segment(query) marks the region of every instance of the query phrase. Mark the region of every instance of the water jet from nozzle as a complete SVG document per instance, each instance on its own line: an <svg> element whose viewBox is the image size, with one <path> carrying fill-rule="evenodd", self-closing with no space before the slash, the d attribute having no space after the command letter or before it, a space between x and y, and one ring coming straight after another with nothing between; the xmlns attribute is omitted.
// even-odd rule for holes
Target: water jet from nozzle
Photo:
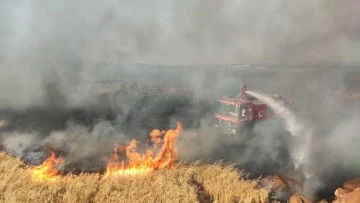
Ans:
<svg viewBox="0 0 360 203"><path fill-rule="evenodd" d="M268 96L266 96L262 94L247 90L246 93L254 97L255 97L269 105L269 107L273 109L275 113L284 119L286 123L286 129L294 136L298 136L303 128L303 127L294 114L281 103Z"/></svg>

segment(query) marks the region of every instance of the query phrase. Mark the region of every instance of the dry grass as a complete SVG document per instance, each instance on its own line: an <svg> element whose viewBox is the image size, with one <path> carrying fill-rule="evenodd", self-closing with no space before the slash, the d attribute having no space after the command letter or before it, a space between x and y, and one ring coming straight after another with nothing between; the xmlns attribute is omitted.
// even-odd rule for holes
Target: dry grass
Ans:
<svg viewBox="0 0 360 203"><path fill-rule="evenodd" d="M195 164L191 166L179 166L178 168L169 170L163 170L141 176L133 177L103 177L97 174L68 175L64 177L59 181L53 182L40 182L32 179L29 173L28 167L19 159L11 156L3 152L0 152L0 202L128 202L208 202L267 202L267 192L261 189L259 190L255 189L256 182L251 180L244 180L243 175L230 166L214 165L207 165Z"/></svg>

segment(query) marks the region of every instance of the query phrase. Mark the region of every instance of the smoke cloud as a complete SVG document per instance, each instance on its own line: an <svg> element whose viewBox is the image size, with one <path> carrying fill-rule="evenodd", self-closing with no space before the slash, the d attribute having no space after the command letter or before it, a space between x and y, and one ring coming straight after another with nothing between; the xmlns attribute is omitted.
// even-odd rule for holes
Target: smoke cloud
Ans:
<svg viewBox="0 0 360 203"><path fill-rule="evenodd" d="M91 2L82 0L48 1L19 1L2 0L0 6L0 59L0 148L35 164L43 161L48 147L54 148L65 157L64 170L96 170L103 167L115 143L126 143L136 136L145 146L149 130L156 128L168 129L178 120L184 123L185 131L179 139L179 153L182 160L201 160L214 161L223 159L246 169L255 176L278 173L296 176L297 172L290 154L294 142L304 143L300 134L294 141L284 127L285 123L280 120L266 122L255 127L254 132L242 134L233 138L225 138L210 127L215 102L219 97L236 95L243 84L256 91L281 94L294 100L295 114L313 134L308 162L316 180L307 183L309 190L324 192L330 191L349 177L359 176L360 166L356 157L357 151L358 113L360 109L359 92L358 54L360 50L359 2L355 0L335 1L307 1L295 2L274 1L263 3L251 1L192 1L188 0L154 1L113 1ZM226 65L228 64L254 64L246 66Z"/></svg>
<svg viewBox="0 0 360 203"><path fill-rule="evenodd" d="M176 0L166 1L116 1L88 2L81 0L56 2L58 1L2 1L0 11L2 28L0 35L1 64L0 89L2 93L0 101L14 107L42 104L58 105L53 102L75 105L84 102L86 95L71 90L79 86L79 81L88 81L110 79L130 79L145 81L165 80L162 75L149 79L147 72L158 73L157 71L144 71L125 64L143 63L176 65L223 64L237 63L246 64L285 64L298 65L321 64L353 64L358 62L357 54L360 50L359 37L360 26L357 21L359 4L356 0L349 0L338 2L321 1L291 2L274 1L260 4L249 1L230 1L226 2L204 1L180 1Z"/></svg>

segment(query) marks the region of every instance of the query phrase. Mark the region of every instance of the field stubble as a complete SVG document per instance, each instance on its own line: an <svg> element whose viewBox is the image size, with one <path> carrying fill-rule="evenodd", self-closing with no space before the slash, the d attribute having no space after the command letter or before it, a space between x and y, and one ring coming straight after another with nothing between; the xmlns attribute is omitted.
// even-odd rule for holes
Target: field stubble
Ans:
<svg viewBox="0 0 360 203"><path fill-rule="evenodd" d="M145 175L135 176L113 176L105 177L97 173L75 175L69 174L56 181L41 181L32 179L30 172L30 167L18 158L14 158L4 152L0 152L0 202L267 202L267 190L257 189L257 181L253 180L247 180L244 173L235 169L229 165L216 164L212 165L196 163L189 166L181 165L172 169L162 170L157 171Z"/></svg>

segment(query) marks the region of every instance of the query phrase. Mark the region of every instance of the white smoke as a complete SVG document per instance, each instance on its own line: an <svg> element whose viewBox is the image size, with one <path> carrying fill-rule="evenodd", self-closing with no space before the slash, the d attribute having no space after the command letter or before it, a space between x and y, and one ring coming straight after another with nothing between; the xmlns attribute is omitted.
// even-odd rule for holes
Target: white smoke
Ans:
<svg viewBox="0 0 360 203"><path fill-rule="evenodd" d="M283 118L286 124L286 129L290 132L293 137L299 138L292 147L291 152L292 157L295 169L302 167L301 170L303 174L307 179L311 177L312 173L309 167L309 160L310 148L312 133L304 124L300 119L295 116L293 112L292 112L281 103L270 97L263 94L251 91L246 91L246 93L257 98L262 101L269 105L269 107L273 109L276 114Z"/></svg>
<svg viewBox="0 0 360 203"><path fill-rule="evenodd" d="M0 119L0 128L4 127L8 124L6 120Z"/></svg>
<svg viewBox="0 0 360 203"><path fill-rule="evenodd" d="M30 161L34 163L38 163L43 157L43 153L40 151L35 150L31 150L29 149L35 148L35 149L39 147L40 145L40 137L35 133L26 133L11 132L7 133L1 134L2 138L2 143L1 143L4 147L5 151L6 151L12 154L12 155L21 157L25 160L26 160Z"/></svg>

